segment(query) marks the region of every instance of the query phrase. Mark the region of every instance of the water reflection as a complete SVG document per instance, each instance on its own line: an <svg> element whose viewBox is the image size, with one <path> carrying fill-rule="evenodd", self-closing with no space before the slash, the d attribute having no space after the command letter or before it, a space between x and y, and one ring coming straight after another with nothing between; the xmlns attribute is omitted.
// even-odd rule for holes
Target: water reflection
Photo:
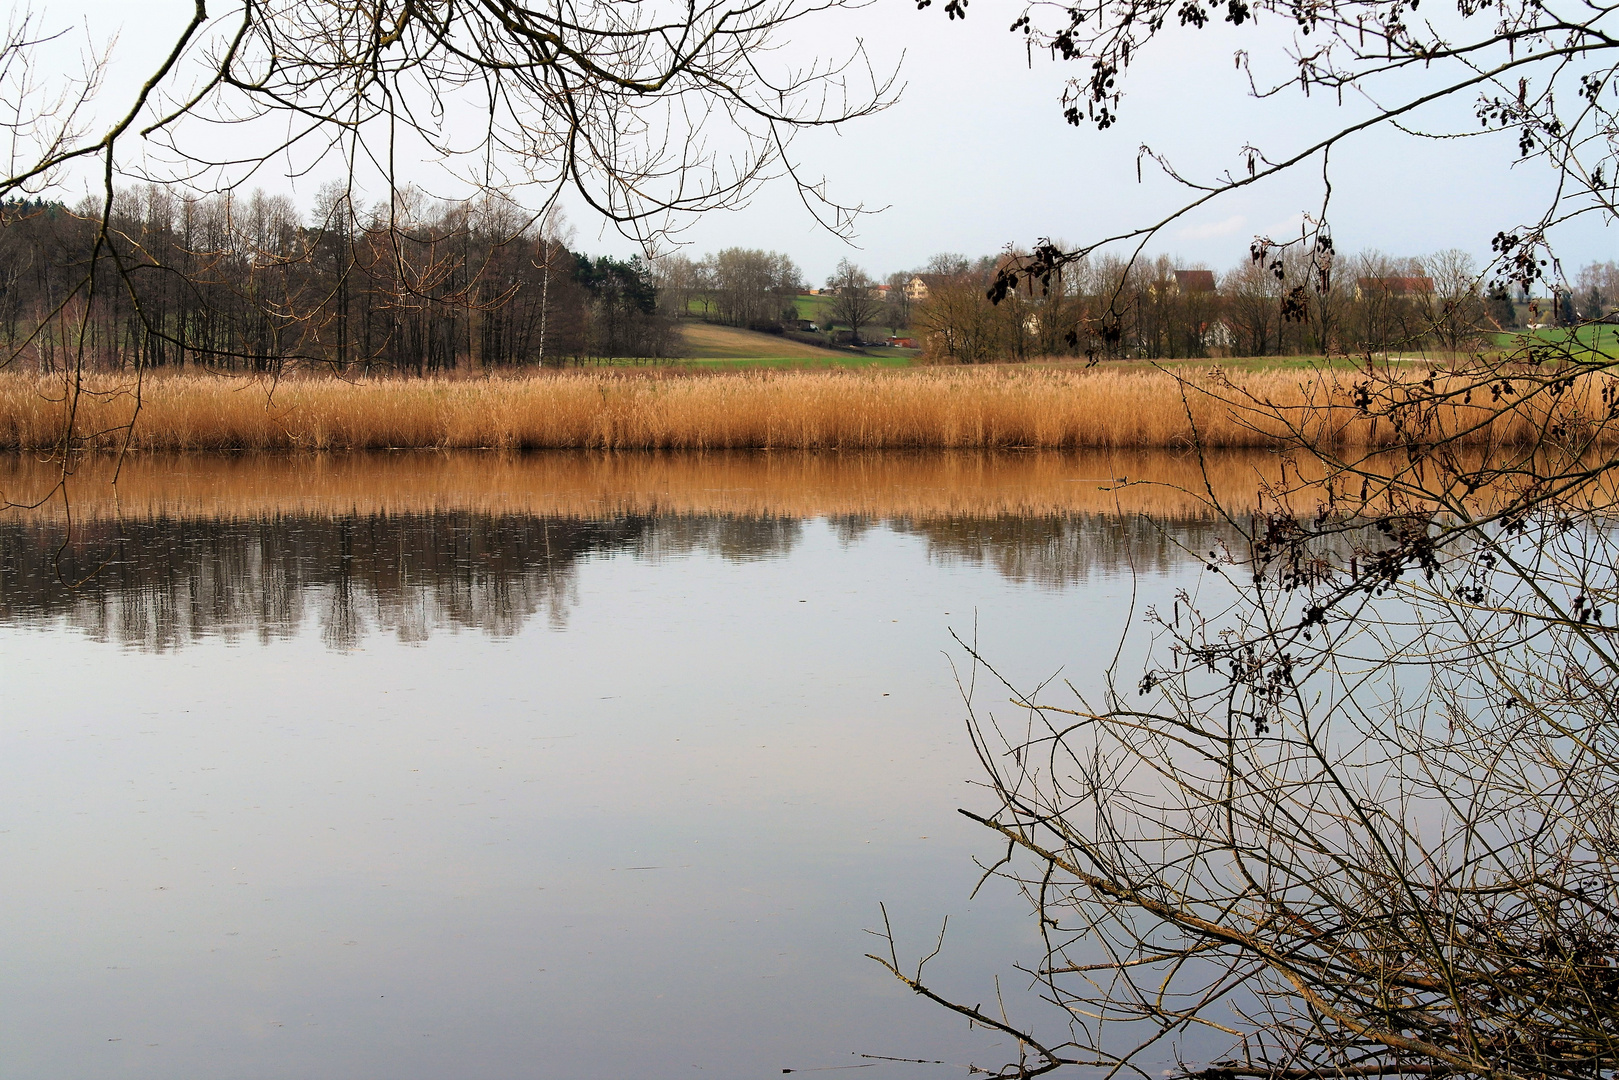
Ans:
<svg viewBox="0 0 1619 1080"><path fill-rule="evenodd" d="M313 621L329 648L351 649L376 632L408 642L424 641L436 630L476 630L495 637L510 636L535 618L561 629L578 601L577 572L581 561L617 552L650 563L699 554L737 562L788 555L803 536L803 519L764 516L690 515L603 519L446 511L412 514L291 514L247 520L154 517L142 520L0 521L0 624L62 621L95 639L158 652L211 636L267 642L296 636ZM832 522L844 544L857 544L877 530L921 539L935 562L990 567L1011 582L1058 588L1125 571L1166 573L1192 550L1206 548L1217 527L1210 519L1087 514L1053 516L926 519L843 517Z"/></svg>
<svg viewBox="0 0 1619 1080"><path fill-rule="evenodd" d="M990 566L1011 582L1057 588L1083 583L1098 575L1110 576L1129 571L1158 574L1167 573L1230 532L1210 517L1189 516L1157 518L1142 514L1083 514L1045 518L1005 517L935 521L896 521L890 527L925 538L930 558L945 564Z"/></svg>
<svg viewBox="0 0 1619 1080"><path fill-rule="evenodd" d="M931 948L947 914L951 940L929 970L992 1001L1000 963L1038 944L1020 895L975 887L989 842L956 809L980 799L962 781L979 773L949 662L953 632L976 632L1024 686L1061 672L1084 683L1089 656L1113 655L1122 612L1184 585L1215 524L1170 487L1104 490L1115 476L1175 478L1179 459L1114 463L1070 457L428 457L136 460L113 490L94 461L76 473L66 499L0 517L0 649L6 660L8 722L0 728L0 1030L8 1078L227 1076L278 1069L314 1080L698 1075L733 1080L859 1067L869 1080L965 1075L966 1065L1015 1052L914 997L864 958L884 900L910 957ZM14 498L51 490L49 469L0 461L0 487ZM1225 462L1237 491L1248 466Z"/></svg>
<svg viewBox="0 0 1619 1080"><path fill-rule="evenodd" d="M62 464L0 455L0 500L26 505L44 502L40 512L126 520L157 516L247 519L292 513L395 514L457 509L594 519L706 515L779 518L948 518L1032 517L1079 513L1146 513L1164 517L1206 512L1209 488L1229 510L1252 506L1261 487L1279 476L1275 455L1239 452L1205 460L1170 452L847 454L510 454L414 452L397 454L280 456L142 455L120 460L104 457L72 461L64 484Z"/></svg>

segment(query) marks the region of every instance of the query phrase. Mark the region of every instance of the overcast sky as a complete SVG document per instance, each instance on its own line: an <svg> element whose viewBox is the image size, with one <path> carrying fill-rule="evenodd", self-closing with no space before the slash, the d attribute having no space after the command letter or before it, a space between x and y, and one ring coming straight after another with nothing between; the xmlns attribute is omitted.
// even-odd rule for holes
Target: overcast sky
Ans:
<svg viewBox="0 0 1619 1080"><path fill-rule="evenodd" d="M1261 39L1220 24L1168 36L1129 73L1121 122L1107 132L1064 124L1058 102L1064 79L1084 69L1036 56L1031 67L1019 36L1005 32L1022 5L976 0L965 23L946 19L942 0L919 12L913 0L879 0L867 7L797 24L794 50L838 55L860 38L877 64L898 65L904 93L891 109L837 129L806 132L793 147L796 158L840 200L887 209L862 219L853 248L818 227L783 181L765 186L744 209L707 215L678 236L694 256L735 245L786 251L818 283L845 256L877 275L918 267L937 251L981 255L1048 236L1075 243L1164 216L1185 194L1149 169L1137 180L1137 147L1149 143L1194 178L1240 168L1239 148L1249 141L1276 159L1352 116L1355 106L1291 95L1263 102L1251 99L1231 55L1246 46L1261 63L1265 45L1288 41L1286 28L1272 25ZM1339 250L1378 248L1392 255L1416 255L1458 246L1484 261L1496 231L1539 216L1553 177L1540 163L1512 166L1515 144L1510 135L1435 143L1390 131L1362 137L1334 155L1332 221ZM1320 208L1319 167L1286 180L1232 195L1169 229L1152 250L1222 270L1239 263L1255 233L1297 234L1299 213ZM75 44L118 35L115 63L102 102L111 104L143 78L194 8L190 0L55 0L39 10L51 27L77 27ZM1556 238L1567 268L1613 257L1613 232L1588 224ZM574 204L567 206L580 250L626 255L636 248ZM1467 100L1432 118L1433 126L1466 130L1474 125ZM317 182L270 175L259 178L309 204ZM73 60L65 44L56 55L66 72Z"/></svg>

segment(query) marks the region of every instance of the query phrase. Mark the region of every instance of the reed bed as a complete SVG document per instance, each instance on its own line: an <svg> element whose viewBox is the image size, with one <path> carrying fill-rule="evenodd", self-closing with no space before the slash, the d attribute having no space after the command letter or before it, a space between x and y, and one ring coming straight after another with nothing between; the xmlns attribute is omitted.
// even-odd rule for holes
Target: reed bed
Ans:
<svg viewBox="0 0 1619 1080"><path fill-rule="evenodd" d="M1116 451L1005 453L966 451L821 454L796 452L603 452L522 454L460 451L335 454L134 454L118 462L110 455L75 456L64 479L63 464L14 454L0 459L0 497L34 507L11 511L38 518L83 520L168 518L253 520L289 515L395 515L461 511L603 519L627 516L706 515L807 518L836 517L935 519L1047 516L1091 512L1136 512L1167 518L1204 514L1204 466L1192 455L1164 452ZM1249 509L1266 483L1278 479L1279 462L1273 454L1233 451L1207 461L1208 482L1227 508Z"/></svg>
<svg viewBox="0 0 1619 1080"><path fill-rule="evenodd" d="M206 375L148 377L140 387L138 418L133 381L93 377L76 399L67 398L60 378L0 374L0 450L59 449L70 426L78 447L178 451L262 450L489 449L693 450L1040 449L1266 448L1284 441L1289 426L1340 444L1378 447L1401 438L1391 425L1367 419L1353 405L1354 370L1204 373L1178 378L1165 372L983 368L886 372L800 371L669 377L616 373L551 373L508 378L349 381L308 377L275 383ZM1607 375L1592 375L1562 394L1501 413L1465 438L1472 445L1529 443L1554 421L1606 415L1602 393L1615 385ZM1442 406L1435 419L1442 430L1460 431L1491 417L1488 393L1475 404Z"/></svg>

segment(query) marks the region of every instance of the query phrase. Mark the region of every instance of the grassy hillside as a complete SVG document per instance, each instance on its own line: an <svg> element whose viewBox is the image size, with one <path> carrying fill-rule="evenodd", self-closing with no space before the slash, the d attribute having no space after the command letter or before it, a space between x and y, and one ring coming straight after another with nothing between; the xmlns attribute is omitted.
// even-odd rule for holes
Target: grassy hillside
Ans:
<svg viewBox="0 0 1619 1080"><path fill-rule="evenodd" d="M910 357L895 350L880 350L884 355L870 355L843 350L824 349L781 336L698 322L684 322L680 327L685 346L686 358L675 362L683 365L707 367L751 366L786 367L844 366L855 367L880 366L906 366Z"/></svg>
<svg viewBox="0 0 1619 1080"><path fill-rule="evenodd" d="M832 359L849 355L838 351L820 348L780 336L720 325L691 321L686 321L680 327L687 356L694 359L721 359L726 360L772 358Z"/></svg>
<svg viewBox="0 0 1619 1080"><path fill-rule="evenodd" d="M828 295L799 294L795 303L799 317L817 322L824 327L832 321L832 307L835 299Z"/></svg>

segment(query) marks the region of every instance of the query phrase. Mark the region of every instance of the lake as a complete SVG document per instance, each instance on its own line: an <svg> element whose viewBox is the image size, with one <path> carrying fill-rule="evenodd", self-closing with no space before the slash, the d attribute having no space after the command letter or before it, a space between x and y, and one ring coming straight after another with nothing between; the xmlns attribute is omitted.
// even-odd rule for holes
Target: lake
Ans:
<svg viewBox="0 0 1619 1080"><path fill-rule="evenodd" d="M1187 581L1221 528L1178 484L1202 484L1193 461L1168 455L402 455L354 457L136 457L80 463L60 485L60 465L13 459L0 464L5 497L38 505L0 515L0 643L5 685L0 751L0 1050L6 1077L752 1077L855 1068L866 1077L955 1075L1016 1057L1004 1041L915 996L870 960L884 904L912 964L950 924L930 978L972 1002L1027 988L1012 962L1038 958L1029 906L1004 882L972 890L999 847L956 808L987 808L956 682L971 639L1019 686L1053 676L1094 681L1132 615ZM1254 486L1263 458L1225 458L1215 472L1232 492Z"/></svg>

